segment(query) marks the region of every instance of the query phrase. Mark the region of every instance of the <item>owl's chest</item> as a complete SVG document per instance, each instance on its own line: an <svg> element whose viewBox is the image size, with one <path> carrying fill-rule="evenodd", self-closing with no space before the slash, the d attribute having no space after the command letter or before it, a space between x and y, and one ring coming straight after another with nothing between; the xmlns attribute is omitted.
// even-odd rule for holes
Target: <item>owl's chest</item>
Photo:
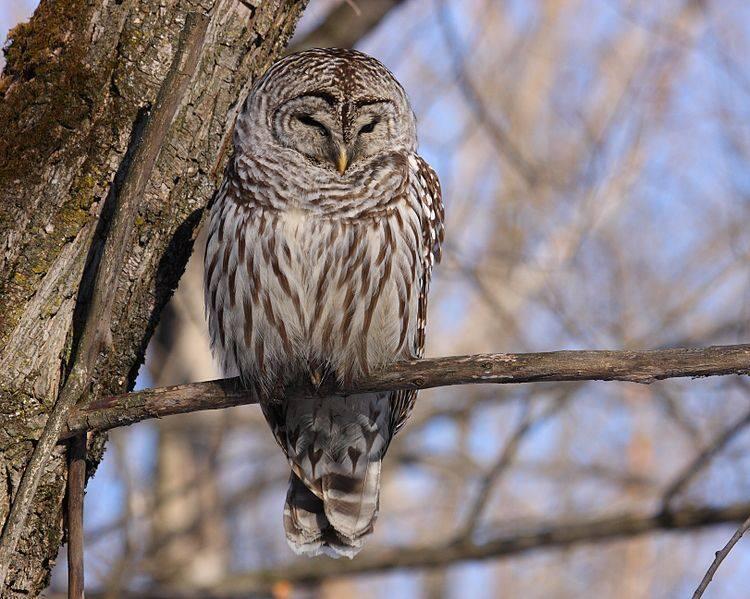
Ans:
<svg viewBox="0 0 750 599"><path fill-rule="evenodd" d="M299 333L297 337L304 340L325 334L325 324L350 312L357 314L363 310L361 305L378 285L388 288L388 281L393 275L393 269L382 267L396 259L399 249L393 244L383 244L378 224L373 222L350 222L313 216L304 211L292 210L277 214L272 226L274 253L264 251L264 243L261 239L260 255L266 274L264 281L277 306L285 313L286 321ZM380 300L385 304L392 300L381 291Z"/></svg>
<svg viewBox="0 0 750 599"><path fill-rule="evenodd" d="M246 321L252 320L253 338L261 338L271 356L283 356L282 361L298 360L328 363L342 376L354 375L390 361L410 357L415 329L421 271L414 239L409 232L415 229L408 210L402 214L390 213L379 219L352 221L315 217L303 211L290 210L249 220L246 230L246 251L250 257L252 280L245 290L250 310Z"/></svg>
<svg viewBox="0 0 750 599"><path fill-rule="evenodd" d="M315 278L316 265L330 253L337 254L343 227L339 228L332 221L311 216L308 212L300 210L290 210L277 215L274 225L274 234L276 238L276 242L281 244L281 252L278 257L305 300L311 299L306 291Z"/></svg>

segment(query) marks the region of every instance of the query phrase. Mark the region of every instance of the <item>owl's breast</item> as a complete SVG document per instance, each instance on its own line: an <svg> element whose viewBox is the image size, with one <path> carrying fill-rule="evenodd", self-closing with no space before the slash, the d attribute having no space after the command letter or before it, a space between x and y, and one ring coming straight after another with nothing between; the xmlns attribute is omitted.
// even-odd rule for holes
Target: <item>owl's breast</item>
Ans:
<svg viewBox="0 0 750 599"><path fill-rule="evenodd" d="M226 275L207 280L207 305L214 344L227 370L237 370L250 379L291 380L310 368L328 368L342 380L351 380L393 361L413 357L421 270L418 215L405 203L377 218L359 219L329 218L301 208L281 211L227 209L222 226L224 249L216 247L221 262L226 262ZM211 301L212 294L224 301ZM215 329L225 333L213 335Z"/></svg>

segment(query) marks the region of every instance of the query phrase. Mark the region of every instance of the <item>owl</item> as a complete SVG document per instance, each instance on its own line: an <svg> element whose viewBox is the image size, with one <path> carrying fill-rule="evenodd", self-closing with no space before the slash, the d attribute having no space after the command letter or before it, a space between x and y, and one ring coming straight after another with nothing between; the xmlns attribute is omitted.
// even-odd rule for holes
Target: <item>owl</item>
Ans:
<svg viewBox="0 0 750 599"><path fill-rule="evenodd" d="M254 84L237 118L233 138L234 150L211 208L205 262L205 303L213 352L228 376L238 374L259 396L263 413L291 468L283 520L288 543L296 553L354 557L371 531L378 513L381 464L392 437L402 427L414 404L415 392L392 392L329 396L321 392L320 381L333 378L348 387L395 362L423 356L428 290L433 264L439 260L443 231L443 210L439 182L432 168L417 154L416 120L403 87L379 61L361 52L342 49L312 49L280 59ZM304 380L312 391L302 399L285 399L284 390Z"/></svg>

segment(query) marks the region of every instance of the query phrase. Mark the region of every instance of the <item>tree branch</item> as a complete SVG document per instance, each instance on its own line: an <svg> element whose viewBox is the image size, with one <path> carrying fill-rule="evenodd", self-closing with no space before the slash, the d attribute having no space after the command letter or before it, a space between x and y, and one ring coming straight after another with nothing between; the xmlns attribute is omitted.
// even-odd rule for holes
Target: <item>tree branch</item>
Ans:
<svg viewBox="0 0 750 599"><path fill-rule="evenodd" d="M576 544L627 538L659 530L687 530L721 523L741 521L750 514L750 503L739 503L724 507L688 507L649 514L624 514L582 519L566 523L545 523L523 530L495 534L483 543L455 542L414 547L390 549L376 554L366 555L354 561L309 560L281 568L236 575L213 589L220 592L236 592L265 587L277 581L310 583L333 577L378 572L395 569L433 568L468 560L483 560L524 553L534 549L571 546Z"/></svg>
<svg viewBox="0 0 750 599"><path fill-rule="evenodd" d="M70 442L68 450L67 510L68 547L68 599L84 599L84 528L83 524L84 508L84 494L86 478L86 453L87 435L83 433L73 438Z"/></svg>
<svg viewBox="0 0 750 599"><path fill-rule="evenodd" d="M701 348L688 348L636 351L584 350L518 354L484 354L426 359L396 363L384 371L375 373L352 388L342 388L326 381L318 393L336 395L394 390L413 390L465 384L551 382L595 380L633 382L645 384L669 378L750 374L750 344ZM256 399L242 388L238 378L145 390L106 398L79 408L69 419L61 438L67 438L85 430L106 430L168 415L256 403ZM312 392L308 387L289 389L287 397L299 397Z"/></svg>
<svg viewBox="0 0 750 599"><path fill-rule="evenodd" d="M712 580L716 572L723 561L732 549L747 531L750 530L750 516L744 522L735 532L731 538L724 547L715 553L715 558L700 583L693 595L691 599L701 599L705 591Z"/></svg>

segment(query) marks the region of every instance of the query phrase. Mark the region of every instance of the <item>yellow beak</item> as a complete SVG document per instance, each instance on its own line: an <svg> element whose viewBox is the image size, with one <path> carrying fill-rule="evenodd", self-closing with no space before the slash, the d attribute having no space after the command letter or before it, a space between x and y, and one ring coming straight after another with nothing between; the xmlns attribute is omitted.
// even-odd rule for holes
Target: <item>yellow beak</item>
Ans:
<svg viewBox="0 0 750 599"><path fill-rule="evenodd" d="M339 151L337 159L337 169L339 174L343 175L348 165L348 158L345 147L339 147Z"/></svg>

